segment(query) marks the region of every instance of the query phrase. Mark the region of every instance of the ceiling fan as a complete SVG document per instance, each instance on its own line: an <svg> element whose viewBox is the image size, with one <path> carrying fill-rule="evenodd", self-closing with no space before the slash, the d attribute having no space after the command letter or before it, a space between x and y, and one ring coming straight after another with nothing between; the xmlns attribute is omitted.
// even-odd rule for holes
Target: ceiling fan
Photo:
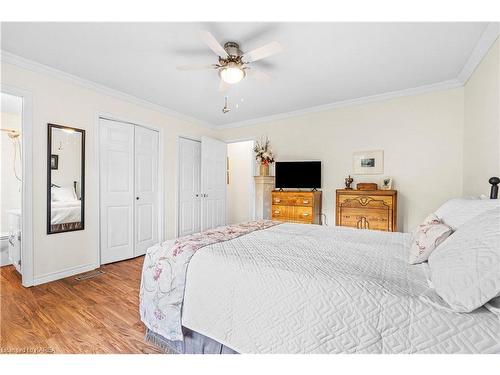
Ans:
<svg viewBox="0 0 500 375"><path fill-rule="evenodd" d="M276 41L270 43L246 53L242 52L238 43L230 41L225 43L223 47L209 31L201 31L200 36L205 43L218 57L218 63L209 65L185 65L177 66L177 69L181 71L210 69L217 70L221 79L219 87L219 91L224 91L228 89L229 85L239 83L250 71L256 79L263 80L267 80L271 78L266 74L253 67L249 68L249 64L280 52L283 50L282 46Z"/></svg>

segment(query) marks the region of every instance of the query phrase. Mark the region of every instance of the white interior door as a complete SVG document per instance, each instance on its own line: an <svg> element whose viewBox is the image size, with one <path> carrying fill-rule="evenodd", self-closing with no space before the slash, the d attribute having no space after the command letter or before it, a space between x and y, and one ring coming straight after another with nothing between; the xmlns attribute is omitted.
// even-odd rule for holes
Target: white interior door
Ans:
<svg viewBox="0 0 500 375"><path fill-rule="evenodd" d="M100 124L100 208L101 264L113 262L124 259L134 257L134 131L134 126L130 124L101 119Z"/></svg>
<svg viewBox="0 0 500 375"><path fill-rule="evenodd" d="M158 143L159 139L157 131L138 126L134 126L135 132L135 204L134 211L135 221L134 225L135 243L134 256L144 255L147 249L158 242Z"/></svg>
<svg viewBox="0 0 500 375"><path fill-rule="evenodd" d="M184 236L201 231L201 188L200 184L201 172L201 143L197 141L181 138L179 140L179 210L178 231L179 236Z"/></svg>
<svg viewBox="0 0 500 375"><path fill-rule="evenodd" d="M226 175L227 147L226 143L207 137L202 137L201 148L201 191L202 195L201 212L201 231L226 224Z"/></svg>

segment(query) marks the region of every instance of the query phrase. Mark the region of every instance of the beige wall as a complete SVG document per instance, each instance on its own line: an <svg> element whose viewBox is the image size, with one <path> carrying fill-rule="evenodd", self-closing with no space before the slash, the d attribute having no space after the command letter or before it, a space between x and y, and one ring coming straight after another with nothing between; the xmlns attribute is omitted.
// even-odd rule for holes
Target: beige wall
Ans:
<svg viewBox="0 0 500 375"><path fill-rule="evenodd" d="M6 233L9 231L7 210L21 208L21 183L16 178L14 172L14 148L12 140L8 137L7 133L3 132L0 135L1 178L0 195L0 233ZM1 112L1 127L5 129L11 129L21 131L21 115L10 113ZM22 172L22 164L19 155L19 149L17 149L16 166L17 173L21 176ZM19 140L21 144L21 138Z"/></svg>
<svg viewBox="0 0 500 375"><path fill-rule="evenodd" d="M482 194L489 195L489 186L486 181L491 177L500 175L500 41L497 40L465 85L464 94L464 171L463 189L465 195L477 195Z"/></svg>
<svg viewBox="0 0 500 375"><path fill-rule="evenodd" d="M497 41L465 87L449 90L347 107L233 129L210 130L154 110L106 95L63 79L2 63L2 83L31 93L33 100L34 152L33 158L34 218L34 258L35 278L49 278L59 272L67 271L77 273L80 268L98 263L96 247L98 235L98 174L96 154L96 119L98 114L107 114L122 120L161 127L165 149L165 229L166 239L175 236L177 176L177 137L181 135L196 138L205 135L227 140L258 139L268 135L279 160L321 160L323 164L323 209L329 225L334 225L334 190L343 187L344 178L352 172L352 152L357 151L383 149L385 153L385 169L383 175L371 176L354 176L355 182L368 181L379 182L383 176L392 176L399 195L399 230L410 231L429 213L450 197L483 193L487 194L489 189L485 182L488 176L500 174L500 132L499 121L500 89L499 42ZM48 122L86 129L86 227L84 231L46 235L46 135Z"/></svg>
<svg viewBox="0 0 500 375"><path fill-rule="evenodd" d="M400 231L409 231L447 199L462 195L463 106L463 88L450 90L342 108L240 128L219 130L220 137L227 140L247 139L253 137L258 138L268 135L278 160L321 160L323 171L323 210L327 217L328 225L334 225L334 190L344 186L344 178L352 172L352 155L354 151L383 149L385 154L384 175L368 176L354 176L355 182L379 182L382 176L392 176L399 195L399 205L398 226Z"/></svg>
<svg viewBox="0 0 500 375"><path fill-rule="evenodd" d="M210 130L147 108L105 95L66 80L56 78L50 75L39 73L1 62L2 83L31 93L33 102L34 152L33 158L34 240L34 270L35 278L50 278L55 273L72 270L76 273L79 268L97 263L98 215L98 163L96 157L96 119L98 114L112 115L119 119L164 128L163 137L165 148L165 166L164 170L166 187L165 196L165 231L167 239L175 236L177 169L177 137L181 135L195 137L213 134ZM46 169L47 123L63 124L86 130L86 162L85 231L46 235Z"/></svg>

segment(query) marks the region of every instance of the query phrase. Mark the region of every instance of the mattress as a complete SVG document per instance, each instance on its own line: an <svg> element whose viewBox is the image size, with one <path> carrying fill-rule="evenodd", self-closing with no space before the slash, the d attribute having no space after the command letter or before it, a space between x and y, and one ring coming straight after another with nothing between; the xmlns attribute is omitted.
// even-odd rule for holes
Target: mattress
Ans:
<svg viewBox="0 0 500 375"><path fill-rule="evenodd" d="M68 223L81 222L81 200L75 200L73 201L51 201L51 225Z"/></svg>
<svg viewBox="0 0 500 375"><path fill-rule="evenodd" d="M498 316L483 308L467 314L455 313L443 307L440 299L429 285L426 275L426 265L408 265L409 234L358 230L346 228L287 223L202 248L192 258L188 267L182 314L182 325L211 338L241 353L500 353L500 321Z"/></svg>

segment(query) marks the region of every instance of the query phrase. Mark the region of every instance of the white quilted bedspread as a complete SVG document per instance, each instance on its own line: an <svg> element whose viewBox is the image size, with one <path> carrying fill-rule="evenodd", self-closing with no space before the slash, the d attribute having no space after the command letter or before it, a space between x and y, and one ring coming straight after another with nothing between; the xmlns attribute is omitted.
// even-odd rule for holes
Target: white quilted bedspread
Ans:
<svg viewBox="0 0 500 375"><path fill-rule="evenodd" d="M500 321L498 316L483 308L468 314L455 313L439 307L435 302L440 300L428 286L424 265L411 265L407 264L409 235L401 233L389 233L296 224L283 224L278 226L203 248L192 258L188 269L182 320L184 326L210 337L241 353L466 353L500 353Z"/></svg>

